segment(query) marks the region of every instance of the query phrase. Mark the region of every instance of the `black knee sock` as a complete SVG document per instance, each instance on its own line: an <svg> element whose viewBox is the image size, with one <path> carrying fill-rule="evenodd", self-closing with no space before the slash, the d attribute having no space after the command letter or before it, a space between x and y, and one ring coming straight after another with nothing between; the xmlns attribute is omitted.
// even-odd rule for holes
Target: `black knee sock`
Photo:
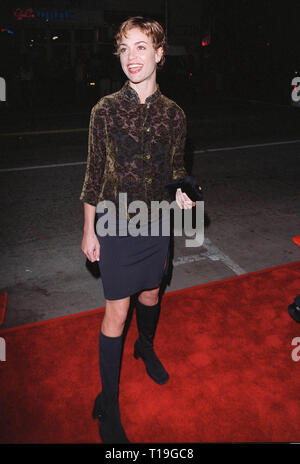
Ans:
<svg viewBox="0 0 300 464"><path fill-rule="evenodd" d="M100 329L99 340L99 355L100 371L102 386L102 394L105 401L114 402L118 401L119 385L120 364L122 344L122 335L117 337L110 337L103 334Z"/></svg>
<svg viewBox="0 0 300 464"><path fill-rule="evenodd" d="M151 306L145 305L138 300L137 299L136 308L136 316L137 324L140 336L141 339L144 336L152 340L154 336L159 317L160 309L160 302L158 301L155 305Z"/></svg>

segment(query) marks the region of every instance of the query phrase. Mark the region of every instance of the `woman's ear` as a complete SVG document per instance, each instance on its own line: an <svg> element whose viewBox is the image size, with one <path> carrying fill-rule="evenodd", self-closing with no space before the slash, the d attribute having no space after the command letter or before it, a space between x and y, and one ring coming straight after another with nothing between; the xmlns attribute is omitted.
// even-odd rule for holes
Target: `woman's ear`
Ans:
<svg viewBox="0 0 300 464"><path fill-rule="evenodd" d="M158 47L160 48L156 49L155 54L155 59L156 63L159 63L161 60L163 56L163 49L162 47Z"/></svg>

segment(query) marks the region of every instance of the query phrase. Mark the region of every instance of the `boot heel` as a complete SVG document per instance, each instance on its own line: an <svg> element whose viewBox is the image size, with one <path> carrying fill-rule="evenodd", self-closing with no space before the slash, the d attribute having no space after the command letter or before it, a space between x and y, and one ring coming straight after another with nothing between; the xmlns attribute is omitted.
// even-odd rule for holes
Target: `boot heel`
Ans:
<svg viewBox="0 0 300 464"><path fill-rule="evenodd" d="M106 414L104 410L103 411L103 407L101 404L101 394L100 394L96 397L92 414L93 419L104 419L106 418Z"/></svg>
<svg viewBox="0 0 300 464"><path fill-rule="evenodd" d="M99 395L98 395L95 400L94 405L93 412L92 410L92 415L93 419L97 419L99 415Z"/></svg>
<svg viewBox="0 0 300 464"><path fill-rule="evenodd" d="M140 357L140 354L139 354L136 352L134 352L134 357L137 361Z"/></svg>
<svg viewBox="0 0 300 464"><path fill-rule="evenodd" d="M135 346L134 351L134 358L138 360L139 359L141 355L140 354L137 350Z"/></svg>

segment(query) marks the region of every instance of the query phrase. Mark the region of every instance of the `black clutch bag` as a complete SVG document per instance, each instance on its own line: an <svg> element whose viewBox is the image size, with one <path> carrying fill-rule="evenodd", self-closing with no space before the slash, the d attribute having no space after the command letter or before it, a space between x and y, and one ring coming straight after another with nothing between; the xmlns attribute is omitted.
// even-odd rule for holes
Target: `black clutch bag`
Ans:
<svg viewBox="0 0 300 464"><path fill-rule="evenodd" d="M187 176L174 180L165 184L165 189L167 190L170 201L175 200L176 194L177 189L179 188L193 201L203 201L203 192L199 188L197 181L191 176Z"/></svg>

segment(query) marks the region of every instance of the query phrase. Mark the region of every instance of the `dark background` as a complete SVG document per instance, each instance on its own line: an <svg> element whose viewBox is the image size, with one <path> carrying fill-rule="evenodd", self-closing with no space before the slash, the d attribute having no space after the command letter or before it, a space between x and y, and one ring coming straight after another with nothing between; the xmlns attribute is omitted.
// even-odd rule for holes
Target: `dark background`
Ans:
<svg viewBox="0 0 300 464"><path fill-rule="evenodd" d="M2 1L0 8L0 74L7 81L7 105L14 107L43 106L50 108L63 103L69 105L90 102L103 93L99 81L101 77L109 77L109 90L115 90L123 78L116 59L113 55L113 36L120 22L133 14L148 15L162 22L167 31L169 45L183 47L185 55L167 57L165 69L159 74L159 80L165 93L183 100L219 95L255 99L286 104L290 103L291 80L298 71L300 51L299 29L300 1L250 0L192 0L120 1L50 1L31 0L26 2ZM30 73L30 79L24 78L24 70ZM27 17L30 10L34 17ZM89 82L96 82L92 87ZM183 84L179 90L178 83Z"/></svg>

